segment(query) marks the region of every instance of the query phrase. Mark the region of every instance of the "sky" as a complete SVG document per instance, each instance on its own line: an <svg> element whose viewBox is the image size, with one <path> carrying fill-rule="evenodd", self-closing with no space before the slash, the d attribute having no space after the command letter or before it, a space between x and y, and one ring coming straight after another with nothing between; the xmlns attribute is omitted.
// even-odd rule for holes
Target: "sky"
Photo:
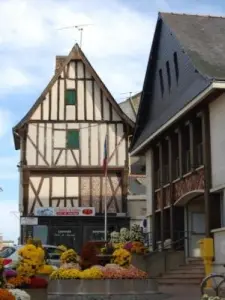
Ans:
<svg viewBox="0 0 225 300"><path fill-rule="evenodd" d="M73 28L58 30L64 27L83 24L92 24L84 27L82 49L99 75L118 102L124 101L130 92L135 93L141 91L157 17L158 11L204 14L209 15L225 15L225 2L221 0L214 1L210 0L124 0L113 0L109 1L95 0L0 0L0 146L0 185L3 190L0 194L0 231L5 239L17 240L19 233L18 206L19 188L17 165L19 161L19 152L14 149L12 134L12 127L22 118L44 89L53 75L56 55L67 55L75 43L80 43L79 31Z"/></svg>

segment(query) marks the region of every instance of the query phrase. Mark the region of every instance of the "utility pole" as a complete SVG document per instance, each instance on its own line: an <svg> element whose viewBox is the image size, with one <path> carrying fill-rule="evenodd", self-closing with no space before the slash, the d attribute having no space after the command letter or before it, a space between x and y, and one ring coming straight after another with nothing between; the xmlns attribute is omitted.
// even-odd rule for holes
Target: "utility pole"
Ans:
<svg viewBox="0 0 225 300"><path fill-rule="evenodd" d="M66 27L60 28L57 30L62 30L74 28L77 29L80 33L80 48L82 47L83 35L83 33L84 27L94 25L92 24L83 24L79 25L75 25Z"/></svg>

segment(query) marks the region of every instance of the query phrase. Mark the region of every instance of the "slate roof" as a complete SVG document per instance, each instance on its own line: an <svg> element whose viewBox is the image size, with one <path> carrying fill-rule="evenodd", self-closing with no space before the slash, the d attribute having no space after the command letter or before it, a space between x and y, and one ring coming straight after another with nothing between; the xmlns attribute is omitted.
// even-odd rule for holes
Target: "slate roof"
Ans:
<svg viewBox="0 0 225 300"><path fill-rule="evenodd" d="M150 53L139 109L136 122L135 133L129 151L134 152L140 146L158 129L182 108L190 102L200 93L208 87L212 82L217 80L221 81L225 80L225 17L166 13L160 12L157 23ZM159 114L153 112L155 108L157 112L156 106L153 106L152 97L154 97L155 81L155 73L154 68L156 64L160 39L167 41L169 50L178 51L182 50L189 60L185 62L188 65L183 65L182 74L191 70L190 65L197 76L192 75L194 80L190 83L190 71L187 77L188 85L180 82L176 91L177 94L170 93L173 102L166 102L171 104L166 104ZM140 147L135 155L143 154L144 148ZM171 38L166 36L170 32ZM168 50L165 49L165 56ZM161 36L163 30L164 36Z"/></svg>
<svg viewBox="0 0 225 300"><path fill-rule="evenodd" d="M163 20L168 25L175 35L184 49L191 59L193 64L200 73L214 79L221 80L225 80L225 17L194 15L168 13L160 13Z"/></svg>
<svg viewBox="0 0 225 300"><path fill-rule="evenodd" d="M136 121L136 117L138 112L139 104L140 104L141 92L140 92L129 98L124 101L120 103L119 104L119 105L125 114L134 122Z"/></svg>

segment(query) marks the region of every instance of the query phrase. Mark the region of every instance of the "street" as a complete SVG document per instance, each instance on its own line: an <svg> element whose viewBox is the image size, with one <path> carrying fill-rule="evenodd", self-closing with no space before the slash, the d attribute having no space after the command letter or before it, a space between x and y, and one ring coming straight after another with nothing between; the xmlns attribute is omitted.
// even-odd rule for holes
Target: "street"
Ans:
<svg viewBox="0 0 225 300"><path fill-rule="evenodd" d="M170 286L160 286L159 288L160 292L171 295L172 296L167 299L174 300L199 300L200 298L200 287L198 286L191 286L187 285L181 286L183 285L178 286L174 286L172 285Z"/></svg>

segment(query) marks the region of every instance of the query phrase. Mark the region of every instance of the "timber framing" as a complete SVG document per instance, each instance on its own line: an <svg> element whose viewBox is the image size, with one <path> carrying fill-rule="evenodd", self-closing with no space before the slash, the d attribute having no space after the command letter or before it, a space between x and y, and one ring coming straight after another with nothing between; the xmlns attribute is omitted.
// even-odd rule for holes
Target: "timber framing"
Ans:
<svg viewBox="0 0 225 300"><path fill-rule="evenodd" d="M56 72L56 73L51 80L40 96L32 107L24 117L13 129L15 145L16 149L20 149L20 145L18 137L16 133L18 133L20 128L26 123L28 122L34 112L37 108L44 100L47 94L51 89L56 82L58 81L61 74L65 70L70 61L76 60L74 61L80 60L83 62L85 70L87 69L91 75L91 78L93 78L100 88L102 92L101 92L106 98L110 104L110 120L112 120L111 116L112 114L112 106L124 122L128 124L132 128L134 128L134 124L124 113L111 94L98 75L95 71L90 63L78 45L77 43L72 49L68 56L64 61L60 68ZM49 115L49 120L51 120L51 115ZM51 113L51 109L49 109L49 113ZM85 73L84 76L85 79ZM51 101L48 102L51 103Z"/></svg>
<svg viewBox="0 0 225 300"><path fill-rule="evenodd" d="M134 123L123 112L91 66L77 44L66 58L60 64L49 84L23 119L13 128L13 132L16 148L22 152L20 166L20 173L22 174L23 194L21 201L24 207L23 216L34 215L37 208L42 207L94 207L97 213L104 214L104 197L105 193L103 165L105 136L108 136L108 158L107 189L106 193L108 214L127 213L128 175L129 171L128 138L133 133Z"/></svg>

